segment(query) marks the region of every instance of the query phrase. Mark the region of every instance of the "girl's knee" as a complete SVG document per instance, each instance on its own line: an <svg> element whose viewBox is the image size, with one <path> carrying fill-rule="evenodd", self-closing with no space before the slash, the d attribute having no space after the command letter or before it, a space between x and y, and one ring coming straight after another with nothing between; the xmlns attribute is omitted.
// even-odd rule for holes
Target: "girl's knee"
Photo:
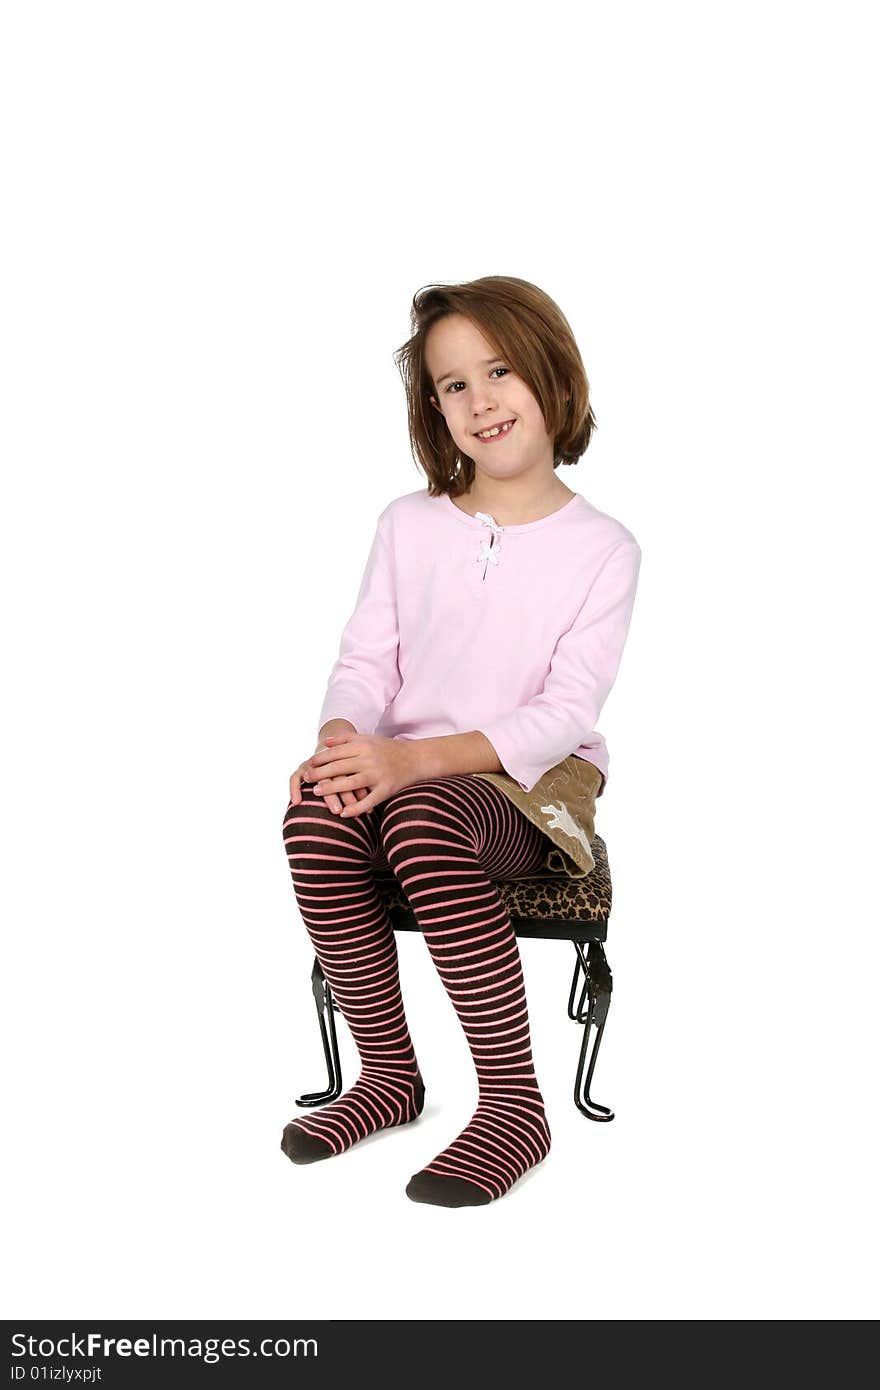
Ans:
<svg viewBox="0 0 880 1390"><path fill-rule="evenodd" d="M376 808L380 839L383 840L394 828L412 821L429 821L432 808L426 804L414 801L412 795L412 787L407 787L384 800Z"/></svg>
<svg viewBox="0 0 880 1390"><path fill-rule="evenodd" d="M319 798L307 788L304 787L301 800L295 803L290 799L284 813L282 823L282 832L285 839L290 833L290 829L301 817L306 816L312 821L323 813L329 818L332 816L324 800Z"/></svg>
<svg viewBox="0 0 880 1390"><path fill-rule="evenodd" d="M389 862L397 846L416 839L444 840L461 845L470 843L473 838L473 830L461 806L449 803L444 789L435 781L416 784L392 795L377 808L379 838Z"/></svg>

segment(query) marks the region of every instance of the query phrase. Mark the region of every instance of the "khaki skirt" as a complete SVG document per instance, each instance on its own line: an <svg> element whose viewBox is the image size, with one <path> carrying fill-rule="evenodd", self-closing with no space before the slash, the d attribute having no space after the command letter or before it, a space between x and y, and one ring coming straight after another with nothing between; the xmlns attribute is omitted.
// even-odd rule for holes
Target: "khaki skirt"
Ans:
<svg viewBox="0 0 880 1390"><path fill-rule="evenodd" d="M596 864L590 848L594 835L596 801L603 788L604 778L601 770L589 761L572 754L543 774L529 792L524 791L518 782L505 772L481 772L470 774L491 781L542 831L551 843L544 861L545 871L580 878L590 873Z"/></svg>

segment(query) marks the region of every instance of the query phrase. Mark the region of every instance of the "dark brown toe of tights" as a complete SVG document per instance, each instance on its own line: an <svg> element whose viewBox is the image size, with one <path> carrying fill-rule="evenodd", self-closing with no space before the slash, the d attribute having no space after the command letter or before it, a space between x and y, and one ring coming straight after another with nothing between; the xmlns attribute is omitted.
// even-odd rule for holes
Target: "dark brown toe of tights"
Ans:
<svg viewBox="0 0 880 1390"><path fill-rule="evenodd" d="M488 1204L492 1199L482 1188L465 1180L449 1176L443 1176L423 1170L412 1177L406 1188L406 1194L414 1201L450 1208Z"/></svg>
<svg viewBox="0 0 880 1390"><path fill-rule="evenodd" d="M305 1164L333 1156L334 1150L325 1141L309 1134L291 1123L284 1130L281 1142L282 1151L295 1163Z"/></svg>

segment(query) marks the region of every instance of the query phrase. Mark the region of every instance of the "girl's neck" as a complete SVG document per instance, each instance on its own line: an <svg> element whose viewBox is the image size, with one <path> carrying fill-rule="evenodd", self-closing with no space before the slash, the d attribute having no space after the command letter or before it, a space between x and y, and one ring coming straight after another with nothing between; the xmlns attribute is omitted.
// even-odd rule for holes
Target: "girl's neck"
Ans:
<svg viewBox="0 0 880 1390"><path fill-rule="evenodd" d="M523 525L542 519L557 510L576 494L557 478L557 486L548 494L530 499L515 498L503 490L495 495L494 499L483 500L475 497L473 484L468 492L451 499L458 508L473 517L478 512L484 512L492 516L496 523L501 526Z"/></svg>

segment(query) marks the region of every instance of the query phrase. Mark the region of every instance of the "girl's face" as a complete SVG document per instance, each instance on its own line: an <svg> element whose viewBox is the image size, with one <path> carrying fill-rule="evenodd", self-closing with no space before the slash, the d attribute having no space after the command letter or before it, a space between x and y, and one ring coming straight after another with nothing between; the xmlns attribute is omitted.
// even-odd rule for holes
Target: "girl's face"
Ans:
<svg viewBox="0 0 880 1390"><path fill-rule="evenodd" d="M429 332L425 347L425 362L436 392L430 397L433 407L443 414L450 433L460 452L474 461L476 473L495 480L552 470L553 438L548 434L538 402L529 388L468 318L454 313L438 321ZM513 420L510 430L484 441L478 433Z"/></svg>

